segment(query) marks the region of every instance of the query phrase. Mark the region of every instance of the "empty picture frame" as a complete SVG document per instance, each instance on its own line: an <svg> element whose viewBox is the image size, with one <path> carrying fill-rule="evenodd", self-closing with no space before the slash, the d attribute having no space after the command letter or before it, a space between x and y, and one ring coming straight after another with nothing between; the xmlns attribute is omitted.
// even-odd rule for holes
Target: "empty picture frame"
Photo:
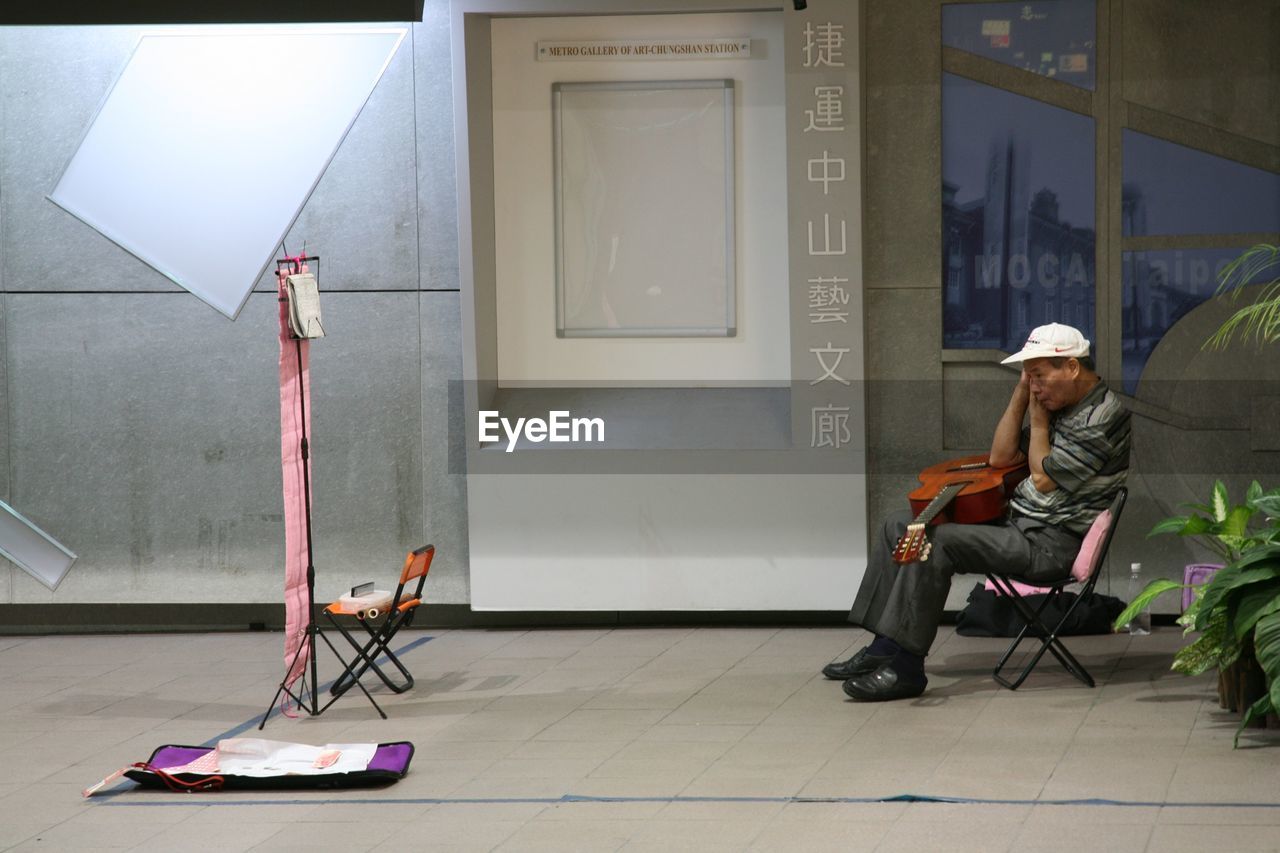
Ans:
<svg viewBox="0 0 1280 853"><path fill-rule="evenodd" d="M236 318L405 36L405 28L388 29L227 32L143 36L48 198L231 319Z"/></svg>
<svg viewBox="0 0 1280 853"><path fill-rule="evenodd" d="M33 577L51 590L55 591L76 560L77 556L7 504L0 500L0 554L27 572Z"/></svg>
<svg viewBox="0 0 1280 853"><path fill-rule="evenodd" d="M735 148L734 87L732 79L711 80L557 83L552 88L555 220L557 335L561 337L660 336L731 336L736 335L734 177Z"/></svg>

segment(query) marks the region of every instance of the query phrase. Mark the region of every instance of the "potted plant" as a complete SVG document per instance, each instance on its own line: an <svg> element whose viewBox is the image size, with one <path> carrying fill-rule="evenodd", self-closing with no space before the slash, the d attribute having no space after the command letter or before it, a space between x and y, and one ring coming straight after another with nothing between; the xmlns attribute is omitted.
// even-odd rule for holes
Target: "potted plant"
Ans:
<svg viewBox="0 0 1280 853"><path fill-rule="evenodd" d="M1244 712L1235 740L1237 746L1240 732L1254 721L1280 711L1280 488L1266 493L1256 480L1249 487L1244 504L1231 505L1225 485L1219 480L1214 486L1210 503L1184 505L1193 512L1161 520L1148 535L1173 534L1195 537L1223 557L1226 565L1204 583L1195 586L1196 598L1179 619L1187 634L1199 631L1199 636L1176 654L1171 669L1194 676L1215 667L1219 670L1219 696L1222 706ZM1190 586L1166 579L1157 579L1148 584L1116 619L1115 626L1120 629L1165 592Z"/></svg>

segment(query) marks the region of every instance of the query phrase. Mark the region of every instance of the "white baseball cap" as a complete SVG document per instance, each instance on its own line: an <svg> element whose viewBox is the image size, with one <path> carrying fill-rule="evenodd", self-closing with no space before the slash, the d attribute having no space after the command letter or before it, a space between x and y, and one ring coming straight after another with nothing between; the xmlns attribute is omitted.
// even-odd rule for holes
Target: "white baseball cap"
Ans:
<svg viewBox="0 0 1280 853"><path fill-rule="evenodd" d="M1081 358L1089 355L1090 343L1077 328L1057 323L1051 323L1031 330L1022 350L1002 360L1002 364L1015 363L1037 358L1061 358L1072 357Z"/></svg>

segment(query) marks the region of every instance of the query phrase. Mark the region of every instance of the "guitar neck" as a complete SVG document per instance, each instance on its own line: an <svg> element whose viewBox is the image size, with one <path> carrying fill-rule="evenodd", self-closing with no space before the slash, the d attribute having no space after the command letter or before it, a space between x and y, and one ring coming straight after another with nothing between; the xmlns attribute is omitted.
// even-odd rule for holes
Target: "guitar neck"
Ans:
<svg viewBox="0 0 1280 853"><path fill-rule="evenodd" d="M954 497L968 485L968 481L950 483L940 489L933 499L925 507L914 520L914 524L926 525L930 522L951 502Z"/></svg>

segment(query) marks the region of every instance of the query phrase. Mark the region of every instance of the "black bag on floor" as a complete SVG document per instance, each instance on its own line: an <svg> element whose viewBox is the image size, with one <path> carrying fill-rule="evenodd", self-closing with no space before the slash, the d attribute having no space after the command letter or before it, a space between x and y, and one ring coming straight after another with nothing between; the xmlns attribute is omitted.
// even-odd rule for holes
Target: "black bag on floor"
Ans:
<svg viewBox="0 0 1280 853"><path fill-rule="evenodd" d="M958 615L956 633L965 636L990 637L1014 637L1021 631L1026 623L1010 600L978 583L970 593L967 605ZM1069 620L1058 633L1062 636L1112 633L1113 620L1124 610L1125 603L1115 597L1092 593L1076 607ZM1077 593L1065 592L1041 614L1043 621L1050 626L1056 624L1077 598ZM1031 609L1038 609L1047 597L1043 593L1024 596Z"/></svg>

